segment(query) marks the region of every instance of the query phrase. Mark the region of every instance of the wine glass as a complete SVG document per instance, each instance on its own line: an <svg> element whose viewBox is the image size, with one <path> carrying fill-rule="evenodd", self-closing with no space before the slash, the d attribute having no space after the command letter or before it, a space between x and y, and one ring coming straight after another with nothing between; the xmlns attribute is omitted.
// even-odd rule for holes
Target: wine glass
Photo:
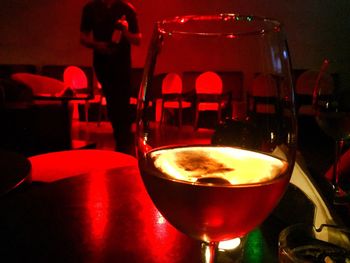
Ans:
<svg viewBox="0 0 350 263"><path fill-rule="evenodd" d="M327 58L324 59L316 81L313 96L313 103L316 114L316 120L320 128L335 141L335 155L333 167L333 173L331 182L333 187L333 201L335 204L350 203L350 192L344 191L340 185L340 159L346 139L348 141L350 134L350 91L347 89L350 87L349 74L350 73L342 70L342 63ZM338 76L338 81L332 76L337 74ZM341 70L337 73L337 70Z"/></svg>
<svg viewBox="0 0 350 263"><path fill-rule="evenodd" d="M288 51L282 25L277 21L260 17L235 14L220 14L216 15L198 15L178 17L157 22L155 28L144 70L138 101L136 140L139 167L145 187L158 210L170 224L186 235L203 242L203 262L214 262L219 242L244 236L264 221L279 201L286 189L294 166L296 149L296 121ZM182 78L183 98L192 103L192 107L184 108L182 126L178 125L175 117L179 110L175 108L160 121L157 117L162 109L162 80L168 73L177 73ZM217 102L217 96L209 95L210 88L205 97L212 98L211 103L220 103L222 116L218 116L216 112L218 105L199 112L198 126L194 125L195 113L201 95L194 91L200 75L208 71L219 75L222 80L223 90L229 92L231 99ZM254 77L261 74L272 76L270 80L259 87L259 96L246 96ZM238 75L244 81L239 85L229 85L224 81ZM212 84L210 78L204 83ZM237 90L241 97L235 97ZM176 95L175 103L180 101ZM252 108L252 103L259 104Z"/></svg>

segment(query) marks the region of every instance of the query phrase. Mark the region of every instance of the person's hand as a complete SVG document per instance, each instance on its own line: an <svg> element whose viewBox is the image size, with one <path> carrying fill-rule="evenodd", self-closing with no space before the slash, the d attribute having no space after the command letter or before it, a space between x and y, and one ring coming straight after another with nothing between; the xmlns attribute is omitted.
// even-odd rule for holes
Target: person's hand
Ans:
<svg viewBox="0 0 350 263"><path fill-rule="evenodd" d="M126 19L126 17L124 14L120 19L116 21L115 26L118 26L116 27L120 28L120 30L124 31L128 31L128 23Z"/></svg>
<svg viewBox="0 0 350 263"><path fill-rule="evenodd" d="M105 54L107 55L112 53L113 49L111 47L110 43L106 42L95 42L94 46L94 50L99 53L101 54Z"/></svg>

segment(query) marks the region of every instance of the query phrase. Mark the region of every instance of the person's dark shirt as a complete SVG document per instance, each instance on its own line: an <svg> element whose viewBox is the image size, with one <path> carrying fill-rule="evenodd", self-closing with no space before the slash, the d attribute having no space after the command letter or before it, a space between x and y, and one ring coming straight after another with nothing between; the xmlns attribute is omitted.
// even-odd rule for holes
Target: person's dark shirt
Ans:
<svg viewBox="0 0 350 263"><path fill-rule="evenodd" d="M92 32L94 40L98 41L111 42L115 22L125 15L127 21L129 26L129 31L132 33L139 33L138 23L135 10L131 5L123 1L117 1L109 8L100 0L92 0L84 6L81 19L80 31L86 33ZM104 56L111 56L116 57L117 61L124 61L124 59L130 60L131 52L131 43L123 36L119 43L115 45L115 52L111 55L101 55L94 51L94 59L103 59Z"/></svg>

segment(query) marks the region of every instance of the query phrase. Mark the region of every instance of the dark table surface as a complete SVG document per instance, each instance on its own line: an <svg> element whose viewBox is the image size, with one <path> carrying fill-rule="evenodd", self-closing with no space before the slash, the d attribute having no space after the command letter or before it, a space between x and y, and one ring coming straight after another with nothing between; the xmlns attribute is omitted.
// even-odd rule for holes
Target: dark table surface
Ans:
<svg viewBox="0 0 350 263"><path fill-rule="evenodd" d="M31 174L30 173L31 169L31 165L28 159L24 156L20 154L13 152L2 150L0 150L0 197L5 194L25 183L29 183L31 178Z"/></svg>
<svg viewBox="0 0 350 263"><path fill-rule="evenodd" d="M82 94L78 93L78 94L67 95L63 94L64 95L45 94L37 94L34 96L34 100L43 101L58 101L65 102L83 100L90 100L94 98L94 96L90 94L85 94L87 93Z"/></svg>
<svg viewBox="0 0 350 263"><path fill-rule="evenodd" d="M200 262L200 242L183 235L166 222L154 206L144 188L140 175L136 166L127 167L93 172L48 183L34 181L31 185L20 188L5 195L0 198L0 262L153 262L157 263L188 262ZM244 251L245 257L245 262L277 262L277 245L278 233L286 226L299 221L312 220L314 206L309 202L305 202L305 197L295 186L290 185L285 196L273 213L261 226L250 233L247 237ZM233 252L228 251L219 253L217 262L233 262ZM295 207L296 202L300 211L295 208L291 215L289 206Z"/></svg>

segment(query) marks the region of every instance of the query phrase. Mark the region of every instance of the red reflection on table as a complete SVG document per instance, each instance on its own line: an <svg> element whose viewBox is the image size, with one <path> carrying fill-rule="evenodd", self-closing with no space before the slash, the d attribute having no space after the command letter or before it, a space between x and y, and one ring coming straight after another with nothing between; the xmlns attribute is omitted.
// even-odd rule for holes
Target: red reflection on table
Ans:
<svg viewBox="0 0 350 263"><path fill-rule="evenodd" d="M91 239L93 244L97 247L101 247L104 245L102 243L105 237L106 228L108 223L109 211L109 199L106 178L102 172L95 172L91 174L91 180L89 181L87 193L87 206L88 212L91 231Z"/></svg>
<svg viewBox="0 0 350 263"><path fill-rule="evenodd" d="M145 242L151 253L153 257L158 259L160 263L161 262L171 262L171 258L174 256L178 258L182 251L183 250L189 249L182 246L183 242L183 238L182 234L172 227L153 205L153 204L149 202L145 202L141 212L144 217L145 224L144 235Z"/></svg>

